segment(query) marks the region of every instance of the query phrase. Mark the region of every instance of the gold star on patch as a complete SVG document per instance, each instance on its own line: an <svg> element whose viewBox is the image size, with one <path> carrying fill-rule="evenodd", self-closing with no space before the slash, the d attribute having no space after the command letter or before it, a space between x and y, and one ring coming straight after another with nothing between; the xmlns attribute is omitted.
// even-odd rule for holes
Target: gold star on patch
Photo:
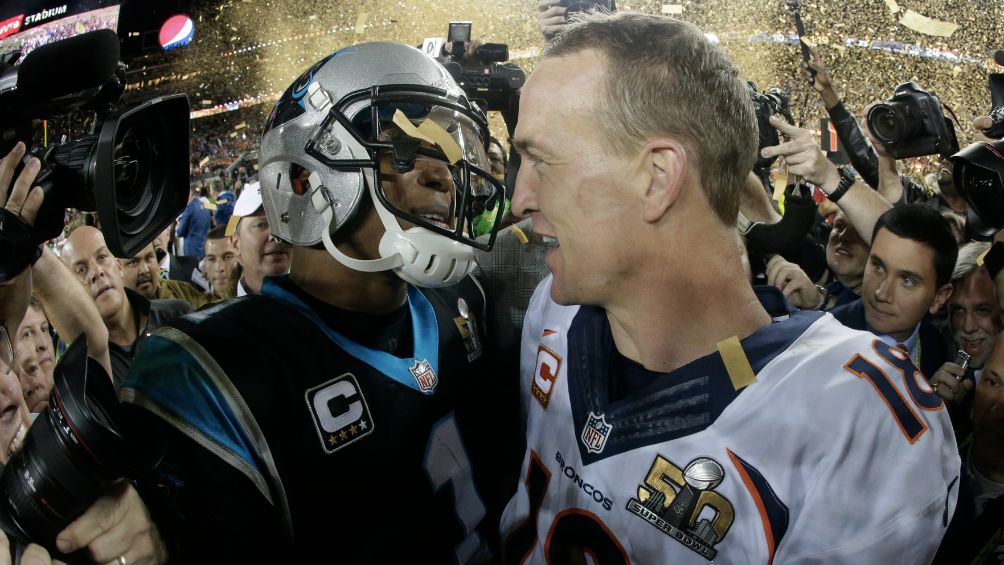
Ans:
<svg viewBox="0 0 1004 565"><path fill-rule="evenodd" d="M352 436L357 435L358 431L358 427L354 424L350 427L350 432Z"/></svg>
<svg viewBox="0 0 1004 565"><path fill-rule="evenodd" d="M333 445L337 444L337 439L335 435L331 435L328 439L329 444Z"/></svg>
<svg viewBox="0 0 1004 565"><path fill-rule="evenodd" d="M344 440L348 439L348 435L345 430L342 430L339 435L339 437L343 440Z"/></svg>

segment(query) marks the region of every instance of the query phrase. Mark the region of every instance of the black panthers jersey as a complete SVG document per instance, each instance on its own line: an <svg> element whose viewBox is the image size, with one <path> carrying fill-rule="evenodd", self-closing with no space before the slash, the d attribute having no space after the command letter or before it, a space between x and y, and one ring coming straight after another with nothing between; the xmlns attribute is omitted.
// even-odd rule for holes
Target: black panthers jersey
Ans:
<svg viewBox="0 0 1004 565"><path fill-rule="evenodd" d="M203 309L156 331L140 348L122 393L123 401L145 409L169 442L168 453L158 472L165 508L154 510L179 561L255 561L318 559L328 562L476 562L491 559L501 507L516 486L506 483L513 450L504 446L518 437L516 407L507 405L506 383L492 374L482 322L485 309L483 294L471 278L447 290L408 288L408 303L397 336L377 335L390 345L374 349L347 337L329 311L326 318L288 278L268 279L261 294Z"/></svg>

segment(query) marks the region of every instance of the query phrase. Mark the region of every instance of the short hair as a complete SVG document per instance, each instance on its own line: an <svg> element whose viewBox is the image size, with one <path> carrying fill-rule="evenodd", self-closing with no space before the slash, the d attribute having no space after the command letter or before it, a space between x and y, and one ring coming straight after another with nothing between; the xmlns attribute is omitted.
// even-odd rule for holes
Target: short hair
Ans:
<svg viewBox="0 0 1004 565"><path fill-rule="evenodd" d="M959 248L958 255L951 278L953 282L963 279L976 270L979 266L977 262L978 258L990 248L991 243L987 242L982 242L975 241L964 244Z"/></svg>
<svg viewBox="0 0 1004 565"><path fill-rule="evenodd" d="M48 322L48 315L46 310L41 300L35 294L31 294L29 300L29 307L33 308L42 314Z"/></svg>
<svg viewBox="0 0 1004 565"><path fill-rule="evenodd" d="M216 226L209 231L207 235L207 240L227 239L226 229L228 227L225 223L220 225Z"/></svg>
<svg viewBox="0 0 1004 565"><path fill-rule="evenodd" d="M958 244L946 219L937 211L921 204L904 204L889 209L879 217L873 230L872 239L873 243L881 229L886 229L896 236L912 240L925 246L934 252L934 267L938 288L951 281L959 250Z"/></svg>
<svg viewBox="0 0 1004 565"><path fill-rule="evenodd" d="M596 50L606 62L606 71L597 102L597 122L609 149L616 155L628 156L654 136L665 135L678 139L688 149L691 162L695 162L708 202L721 221L732 227L736 223L742 186L754 163L759 142L759 134L749 89L725 54L708 40L695 25L668 17L630 12L606 13L577 14L556 36L543 53L543 57L562 57L590 49Z"/></svg>

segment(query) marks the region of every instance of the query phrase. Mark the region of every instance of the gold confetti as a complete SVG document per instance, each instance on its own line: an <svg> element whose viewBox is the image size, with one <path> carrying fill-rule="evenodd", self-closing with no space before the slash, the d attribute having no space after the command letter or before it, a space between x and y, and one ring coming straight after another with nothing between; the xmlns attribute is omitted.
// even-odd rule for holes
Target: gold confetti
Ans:
<svg viewBox="0 0 1004 565"><path fill-rule="evenodd" d="M924 34L943 37L949 37L959 28L958 24L929 18L911 10L906 10L899 23L904 26Z"/></svg>
<svg viewBox="0 0 1004 565"><path fill-rule="evenodd" d="M451 164L457 163L464 154L457 143L444 128L431 119L424 120L417 128L399 108L391 120L406 134L412 137L426 141L440 148L444 153Z"/></svg>
<svg viewBox="0 0 1004 565"><path fill-rule="evenodd" d="M368 13L362 11L359 15L356 21L355 28L355 35L364 35L366 23L368 18Z"/></svg>
<svg viewBox="0 0 1004 565"><path fill-rule="evenodd" d="M516 236L518 241L522 244L525 245L529 243L529 239L526 234L519 226L514 224L511 228L513 232Z"/></svg>
<svg viewBox="0 0 1004 565"><path fill-rule="evenodd" d="M200 23L197 50L183 47L169 67L152 66L135 73L125 97L187 91L192 101L211 100L212 104L192 103L196 116L214 116L193 120L193 141L201 136L216 147L216 138L241 151L255 147L275 99L308 67L339 48L366 41L390 41L419 46L426 37L445 37L449 21L472 21L474 38L508 45L512 61L530 75L544 45L537 23L537 0L343 0L323 4L306 0L225 0L190 15ZM801 3L806 36L820 60L828 66L846 107L860 119L867 104L890 97L896 85L914 77L924 88L937 94L966 123L971 116L985 115L990 104L987 86L987 74L1002 71L987 56L1004 46L1004 19L987 16L995 12L985 4L939 0L895 0L898 12L885 0L846 0L838 4L808 0ZM729 55L744 79L754 82L761 91L777 86L790 94L792 115L813 126L826 114L818 94L801 78L799 46L788 42L794 33L793 19L782 3L757 0L708 0L686 3L675 0L623 0L617 7L661 15L665 6L683 5L683 13L673 14L720 38L719 46ZM898 23L908 7L931 19L960 25L950 37L933 36ZM505 142L509 133L497 112L488 113L491 134ZM230 163L214 152L208 165L211 177ZM972 135L968 127L958 130L960 146L968 144ZM903 166L904 173L920 179L913 166L922 160L911 160ZM235 124L246 122L243 136L230 137ZM192 167L207 154L193 146ZM225 111L239 105L240 111Z"/></svg>
<svg viewBox="0 0 1004 565"><path fill-rule="evenodd" d="M890 13L894 14L899 12L900 8L896 1L897 0L885 0L886 5L889 9Z"/></svg>
<svg viewBox="0 0 1004 565"><path fill-rule="evenodd" d="M674 15L678 15L683 14L684 10L684 6L677 4L663 4L661 10L661 14Z"/></svg>

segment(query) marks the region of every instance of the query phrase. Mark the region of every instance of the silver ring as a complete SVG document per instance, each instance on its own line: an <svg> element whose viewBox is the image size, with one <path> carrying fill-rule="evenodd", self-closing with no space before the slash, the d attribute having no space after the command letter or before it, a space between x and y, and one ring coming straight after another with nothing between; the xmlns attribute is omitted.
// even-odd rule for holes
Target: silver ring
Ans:
<svg viewBox="0 0 1004 565"><path fill-rule="evenodd" d="M121 555L116 558L116 564L119 565L128 565L128 563L124 555Z"/></svg>

